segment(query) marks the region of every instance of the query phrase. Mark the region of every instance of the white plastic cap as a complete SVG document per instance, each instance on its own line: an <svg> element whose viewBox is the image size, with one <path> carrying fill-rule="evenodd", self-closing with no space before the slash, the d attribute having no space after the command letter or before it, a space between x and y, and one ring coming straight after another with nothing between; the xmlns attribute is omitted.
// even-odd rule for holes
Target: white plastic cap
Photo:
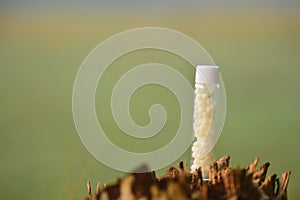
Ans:
<svg viewBox="0 0 300 200"><path fill-rule="evenodd" d="M219 82L219 76L220 76L219 72L219 68L218 66L208 65L197 65L196 67L196 71L195 82L198 83L216 84L220 83Z"/></svg>

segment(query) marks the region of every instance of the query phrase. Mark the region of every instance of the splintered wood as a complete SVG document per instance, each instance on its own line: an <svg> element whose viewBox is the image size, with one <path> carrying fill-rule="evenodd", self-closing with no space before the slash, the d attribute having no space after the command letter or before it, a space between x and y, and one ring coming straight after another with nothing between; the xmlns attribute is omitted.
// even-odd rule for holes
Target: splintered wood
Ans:
<svg viewBox="0 0 300 200"><path fill-rule="evenodd" d="M177 167L171 166L162 177L156 177L155 172L137 173L133 173L120 180L115 185L105 186L102 190L98 182L96 194L92 194L90 182L87 183L88 191L88 196L85 200L160 200L170 199L175 200L195 199L204 200L277 200L287 200L287 187L290 175L290 172L283 173L280 181L275 174L266 178L267 171L270 164L266 163L257 169L258 158L252 163L242 169L237 167L232 169L229 166L230 156L225 156L215 162L210 168L209 180L202 179L201 167L193 172L189 172L187 167L184 168L183 162L179 162Z"/></svg>

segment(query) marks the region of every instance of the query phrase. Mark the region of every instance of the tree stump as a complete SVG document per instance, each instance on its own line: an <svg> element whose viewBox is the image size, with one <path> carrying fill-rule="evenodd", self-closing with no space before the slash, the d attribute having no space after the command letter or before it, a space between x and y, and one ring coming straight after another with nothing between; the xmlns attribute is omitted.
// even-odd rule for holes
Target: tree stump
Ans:
<svg viewBox="0 0 300 200"><path fill-rule="evenodd" d="M290 172L283 173L280 181L276 174L270 176L266 178L267 170L270 165L268 162L264 164L258 169L257 166L259 159L255 158L254 162L243 168L230 168L229 164L230 156L225 156L214 162L210 169L209 181L202 178L201 168L198 168L195 172L191 172L185 167L183 162L179 162L177 167L172 166L166 171L165 176L157 177L155 172L137 173L129 174L114 185L105 186L102 190L98 182L97 192L92 195L90 182L87 183L89 196L84 199L86 200L161 200L169 199L172 200L186 200L190 199L195 200L267 200L287 200L287 187L290 175Z"/></svg>

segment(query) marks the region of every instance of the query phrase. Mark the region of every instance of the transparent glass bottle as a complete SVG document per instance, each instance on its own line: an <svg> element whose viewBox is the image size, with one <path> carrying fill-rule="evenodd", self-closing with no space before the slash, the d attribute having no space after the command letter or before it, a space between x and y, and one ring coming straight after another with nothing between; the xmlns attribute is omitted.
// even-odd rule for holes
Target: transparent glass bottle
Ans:
<svg viewBox="0 0 300 200"><path fill-rule="evenodd" d="M202 174L203 178L208 179L210 166L214 162L213 148L218 138L217 129L217 123L218 101L220 92L219 79L219 66L203 65L198 65L196 69L195 86L194 114L194 122L193 126L195 138L195 140L192 146L192 161L191 170L194 171L200 167L202 170Z"/></svg>

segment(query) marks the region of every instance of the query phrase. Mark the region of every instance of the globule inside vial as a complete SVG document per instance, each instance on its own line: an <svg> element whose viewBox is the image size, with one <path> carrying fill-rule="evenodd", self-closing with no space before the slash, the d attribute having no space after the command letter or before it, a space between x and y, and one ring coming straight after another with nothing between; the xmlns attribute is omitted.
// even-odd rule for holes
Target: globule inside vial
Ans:
<svg viewBox="0 0 300 200"><path fill-rule="evenodd" d="M202 174L204 178L208 178L209 174L209 168L215 159L213 154L212 147L215 143L214 138L215 140L216 122L215 118L216 114L217 94L219 86L218 84L214 84L196 83L195 86L194 114L194 122L193 126L195 135L195 141L192 147L192 158L193 162L191 168L193 172L201 166L202 170Z"/></svg>

